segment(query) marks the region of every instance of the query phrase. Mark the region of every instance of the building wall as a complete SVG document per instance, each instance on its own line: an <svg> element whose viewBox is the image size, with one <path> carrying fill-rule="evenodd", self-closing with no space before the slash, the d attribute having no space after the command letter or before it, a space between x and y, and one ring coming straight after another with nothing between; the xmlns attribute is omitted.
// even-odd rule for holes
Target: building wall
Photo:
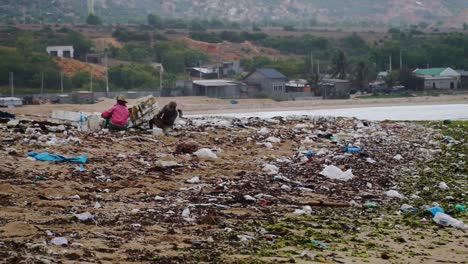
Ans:
<svg viewBox="0 0 468 264"><path fill-rule="evenodd" d="M283 93L285 92L285 88L286 80L278 79L270 79L257 72L254 72L243 81L248 85L253 86L260 86L261 90L261 91L269 93Z"/></svg>
<svg viewBox="0 0 468 264"><path fill-rule="evenodd" d="M427 79L424 81L424 85L425 89L457 89L458 87L458 83L456 79L452 79L448 80L444 79Z"/></svg>

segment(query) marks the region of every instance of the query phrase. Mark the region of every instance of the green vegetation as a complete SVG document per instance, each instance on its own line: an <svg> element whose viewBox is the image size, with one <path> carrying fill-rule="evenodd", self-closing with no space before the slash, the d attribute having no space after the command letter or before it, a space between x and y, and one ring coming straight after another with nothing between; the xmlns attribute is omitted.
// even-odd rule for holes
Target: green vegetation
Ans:
<svg viewBox="0 0 468 264"><path fill-rule="evenodd" d="M93 14L89 14L86 20L86 23L90 25L102 25L102 19L98 16Z"/></svg>

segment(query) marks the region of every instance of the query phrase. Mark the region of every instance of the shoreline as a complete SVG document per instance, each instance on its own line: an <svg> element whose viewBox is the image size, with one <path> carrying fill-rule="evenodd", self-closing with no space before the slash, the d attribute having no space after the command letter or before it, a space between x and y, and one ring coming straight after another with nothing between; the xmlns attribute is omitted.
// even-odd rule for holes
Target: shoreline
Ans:
<svg viewBox="0 0 468 264"><path fill-rule="evenodd" d="M171 101L177 102L179 108L187 115L220 114L255 113L277 111L331 110L334 109L359 108L380 107L388 107L424 105L439 105L468 104L468 94L461 94L457 95L426 96L416 97L388 98L367 99L357 98L341 100L327 100L317 99L307 100L285 101L278 102L270 99L236 99L237 104L231 104L231 99L222 99L206 97L159 97L157 99L161 107ZM115 104L115 100L108 98L100 98L98 102L94 104L56 104L26 105L18 108L8 109L4 110L17 115L34 116L40 116L45 117L50 115L53 110L61 110L77 112L102 112L111 107ZM128 99L130 105L139 99Z"/></svg>

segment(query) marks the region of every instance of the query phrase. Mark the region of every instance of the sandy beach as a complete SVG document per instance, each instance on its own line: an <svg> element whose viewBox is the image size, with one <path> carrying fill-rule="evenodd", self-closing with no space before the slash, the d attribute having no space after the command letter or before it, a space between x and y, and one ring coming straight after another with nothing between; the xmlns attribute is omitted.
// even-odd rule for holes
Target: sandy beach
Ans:
<svg viewBox="0 0 468 264"><path fill-rule="evenodd" d="M468 104L468 94L461 95L452 95L430 96L412 97L381 99L372 99L354 98L346 100L302 100L277 102L270 99L239 99L237 104L231 104L230 100L205 97L162 97L158 99L161 105L166 104L171 101L176 101L179 108L183 110L185 115L204 114L233 113L257 112L278 111L310 110L367 107L392 106L426 105L447 104ZM86 112L100 112L104 111L113 105L116 101L106 98L100 98L98 103L90 105L60 104L29 105L14 109L8 109L8 111L20 115L49 116L53 110L81 111ZM131 105L136 100L128 100Z"/></svg>

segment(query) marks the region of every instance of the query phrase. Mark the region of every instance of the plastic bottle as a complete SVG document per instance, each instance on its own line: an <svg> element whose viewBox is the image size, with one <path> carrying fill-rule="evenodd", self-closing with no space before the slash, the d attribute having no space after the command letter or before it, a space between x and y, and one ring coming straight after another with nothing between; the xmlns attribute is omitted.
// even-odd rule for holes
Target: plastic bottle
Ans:
<svg viewBox="0 0 468 264"><path fill-rule="evenodd" d="M349 146L351 147L346 147L342 150L345 152L360 152L361 150L361 148L359 147L353 146Z"/></svg>
<svg viewBox="0 0 468 264"><path fill-rule="evenodd" d="M439 212L437 213L436 213L433 219L437 224L444 226L451 226L457 228L466 230L468 229L468 225L464 224L463 222L452 217L444 213Z"/></svg>

